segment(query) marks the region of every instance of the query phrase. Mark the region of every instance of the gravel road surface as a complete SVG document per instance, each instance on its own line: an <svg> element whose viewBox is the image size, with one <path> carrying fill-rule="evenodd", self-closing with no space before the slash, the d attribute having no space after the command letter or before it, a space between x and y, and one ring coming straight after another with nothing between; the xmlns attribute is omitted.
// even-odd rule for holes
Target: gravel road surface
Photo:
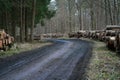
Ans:
<svg viewBox="0 0 120 80"><path fill-rule="evenodd" d="M22 53L13 57L9 57L8 59L4 59L0 60L0 80L82 80L82 78L81 76L84 72L83 66L80 64L85 65L88 63L84 64L86 61L87 59L88 61L92 51L92 44L89 42L78 39L60 40L54 39L52 40L48 40L53 42L53 44L48 46L47 46L37 49L25 52Z"/></svg>

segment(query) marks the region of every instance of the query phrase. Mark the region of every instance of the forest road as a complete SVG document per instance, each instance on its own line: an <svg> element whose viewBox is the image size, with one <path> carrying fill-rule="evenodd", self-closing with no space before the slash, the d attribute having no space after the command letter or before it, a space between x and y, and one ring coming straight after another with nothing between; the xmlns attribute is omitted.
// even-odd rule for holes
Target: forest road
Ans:
<svg viewBox="0 0 120 80"><path fill-rule="evenodd" d="M7 60L2 62L0 62L0 80L80 80L82 79L82 75L85 71L84 68L89 60L92 52L92 43L78 39L74 39L62 40L52 39L54 40L48 40L53 42L53 44L45 47L30 51L26 52L25 51L23 55L17 56L17 60L16 58L12 58L11 60Z"/></svg>

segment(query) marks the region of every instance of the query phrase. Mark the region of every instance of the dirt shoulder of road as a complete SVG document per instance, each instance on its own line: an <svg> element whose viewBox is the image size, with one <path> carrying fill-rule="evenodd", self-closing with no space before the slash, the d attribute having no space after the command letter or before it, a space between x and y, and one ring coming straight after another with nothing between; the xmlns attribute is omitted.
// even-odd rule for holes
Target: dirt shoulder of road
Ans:
<svg viewBox="0 0 120 80"><path fill-rule="evenodd" d="M111 51L107 49L104 42L90 40L88 41L92 41L94 44L93 49L93 53L89 64L87 68L86 69L85 78L86 76L87 80L120 80L120 58L117 54L116 56L116 53Z"/></svg>
<svg viewBox="0 0 120 80"><path fill-rule="evenodd" d="M34 41L36 42L28 43L15 43L14 45L10 50L6 51L0 51L0 58L5 58L11 56L15 56L13 55L20 54L22 52L33 50L39 48L49 45L53 44L51 43L53 42L43 41Z"/></svg>

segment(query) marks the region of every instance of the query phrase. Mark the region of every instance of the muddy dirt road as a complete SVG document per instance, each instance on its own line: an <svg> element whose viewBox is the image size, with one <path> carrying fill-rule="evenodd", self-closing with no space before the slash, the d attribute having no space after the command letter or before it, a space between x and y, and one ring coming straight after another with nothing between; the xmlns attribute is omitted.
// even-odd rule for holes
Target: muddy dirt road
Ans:
<svg viewBox="0 0 120 80"><path fill-rule="evenodd" d="M82 64L86 65L83 62L88 59L89 56L87 55L90 55L92 50L92 45L90 42L84 41L77 39L73 39L69 40L51 40L54 44L38 49L33 50L31 51L25 52L20 55L15 56L18 58L13 58L9 60L1 60L0 65L0 80L79 80L77 79L81 80L80 77L81 79L82 72L79 71L84 71L81 64Z"/></svg>

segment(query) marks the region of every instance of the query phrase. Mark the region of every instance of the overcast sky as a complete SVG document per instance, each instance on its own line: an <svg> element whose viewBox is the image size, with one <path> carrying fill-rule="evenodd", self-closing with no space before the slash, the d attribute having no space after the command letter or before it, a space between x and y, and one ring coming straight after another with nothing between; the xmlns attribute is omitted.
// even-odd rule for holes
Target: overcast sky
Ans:
<svg viewBox="0 0 120 80"><path fill-rule="evenodd" d="M54 1L56 0L51 0L51 2Z"/></svg>

